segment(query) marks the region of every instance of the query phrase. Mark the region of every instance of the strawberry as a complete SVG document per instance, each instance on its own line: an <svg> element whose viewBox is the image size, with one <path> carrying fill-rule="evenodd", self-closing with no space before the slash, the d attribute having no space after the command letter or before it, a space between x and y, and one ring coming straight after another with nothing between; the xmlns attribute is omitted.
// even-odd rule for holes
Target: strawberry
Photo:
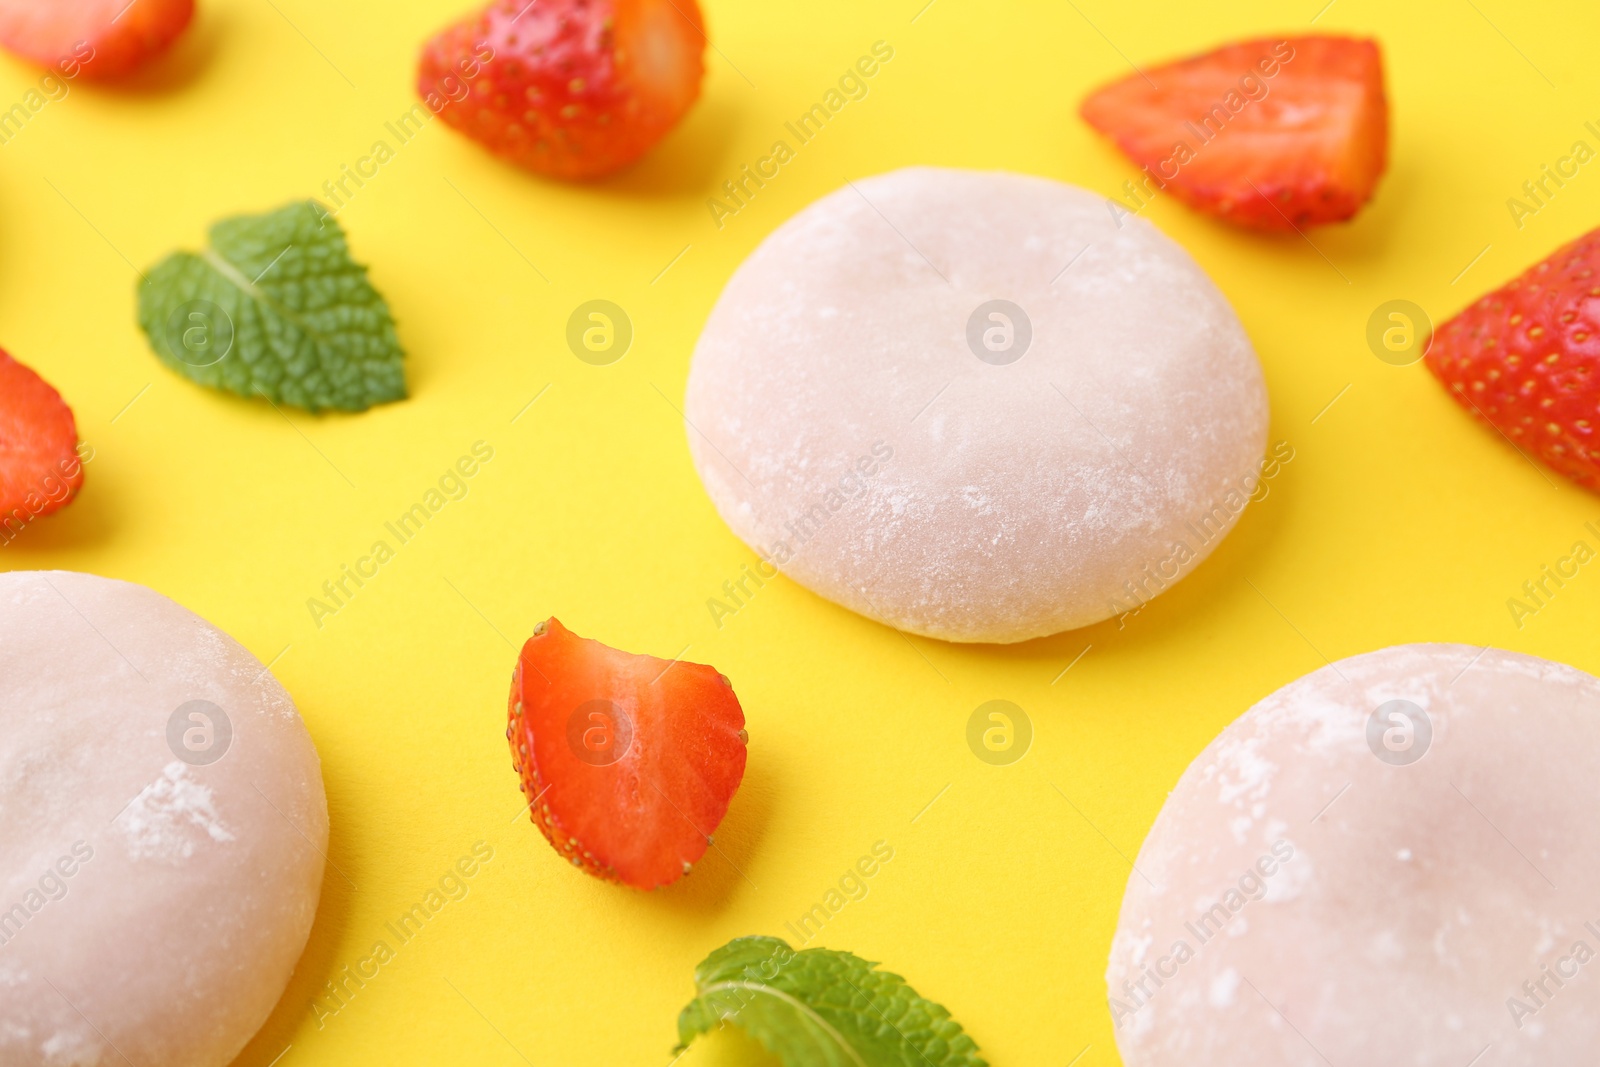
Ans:
<svg viewBox="0 0 1600 1067"><path fill-rule="evenodd" d="M1388 119L1380 53L1375 41L1326 36L1251 40L1131 75L1096 91L1082 103L1081 115L1145 170L1146 177L1123 186L1140 208L1154 189L1167 189L1195 208L1241 225L1269 231L1350 219L1370 197L1386 165Z"/></svg>
<svg viewBox="0 0 1600 1067"><path fill-rule="evenodd" d="M73 0L0 0L0 46L44 66L56 68L63 76L108 79L126 75L169 46L186 28L194 15L194 0Z"/></svg>
<svg viewBox="0 0 1600 1067"><path fill-rule="evenodd" d="M708 666L627 653L573 634L553 618L539 625L523 648L513 675L507 736L533 820L556 850L590 875L648 890L677 880L702 856L742 779L747 759L743 712L726 677Z"/></svg>
<svg viewBox="0 0 1600 1067"><path fill-rule="evenodd" d="M675 125L699 96L706 39L696 0L496 0L479 14L444 30L424 46L419 66L418 92L444 120L497 153L534 172L566 179L590 179L605 176L639 159Z"/></svg>
<svg viewBox="0 0 1600 1067"><path fill-rule="evenodd" d="M57 391L31 370L0 349L0 543L9 542L29 521L67 505L83 483L83 468L77 452L78 439L73 414Z"/></svg>
<svg viewBox="0 0 1600 1067"><path fill-rule="evenodd" d="M1600 232L1599 228L1562 247L1511 282L1480 299L1435 330L1425 356L1426 364L1463 406L1507 436L1521 450L1535 454L1553 469L1591 490L1600 491L1600 448L1596 445L1595 426L1600 423Z"/></svg>

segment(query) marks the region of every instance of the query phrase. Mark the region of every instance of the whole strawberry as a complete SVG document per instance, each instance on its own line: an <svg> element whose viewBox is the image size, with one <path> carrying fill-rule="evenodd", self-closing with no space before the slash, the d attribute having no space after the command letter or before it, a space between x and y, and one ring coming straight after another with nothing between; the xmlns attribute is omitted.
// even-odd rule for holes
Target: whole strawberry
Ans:
<svg viewBox="0 0 1600 1067"><path fill-rule="evenodd" d="M442 101L437 111L445 121L500 155L537 173L568 179L593 179L612 173L639 159L679 121L699 95L706 38L696 0L496 0L479 14L444 30L424 46L419 65L418 90L424 100Z"/></svg>
<svg viewBox="0 0 1600 1067"><path fill-rule="evenodd" d="M1504 433L1522 450L1537 456L1551 467L1589 489L1600 491L1600 453L1595 444L1595 424L1600 421L1600 230L1595 230L1568 244L1503 287L1483 297L1435 330L1425 363L1463 406Z"/></svg>
<svg viewBox="0 0 1600 1067"><path fill-rule="evenodd" d="M42 65L56 69L66 78L111 79L127 75L170 46L192 21L195 0L0 0L0 46Z"/></svg>

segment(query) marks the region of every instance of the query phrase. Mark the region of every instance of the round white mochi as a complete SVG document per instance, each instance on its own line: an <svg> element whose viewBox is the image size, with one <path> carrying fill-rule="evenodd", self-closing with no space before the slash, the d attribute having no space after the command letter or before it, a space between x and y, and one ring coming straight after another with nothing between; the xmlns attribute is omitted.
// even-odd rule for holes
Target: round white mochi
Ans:
<svg viewBox="0 0 1600 1067"><path fill-rule="evenodd" d="M1404 645L1341 661L1280 689L1224 730L1187 770L1156 820L1130 878L1111 952L1108 983L1119 1048L1127 1067L1355 1067L1572 1067L1594 1063L1600 1029L1600 680L1573 668L1524 655L1457 645Z"/></svg>
<svg viewBox="0 0 1600 1067"><path fill-rule="evenodd" d="M1188 573L1232 527L1259 478L1269 410L1261 370L1247 337L1225 298L1185 252L1148 223L1079 188L1038 177L915 167L858 181L812 204L774 231L736 271L712 312L693 356L685 410L693 460L714 504L731 529L769 563L824 597L900 629L954 641L1015 642L1093 623L1138 606ZM740 607L749 583L721 600L729 611Z"/></svg>
<svg viewBox="0 0 1600 1067"><path fill-rule="evenodd" d="M318 900L329 828L317 752L288 694L254 656L206 621L144 586L60 571L0 573L0 1062L10 1067L221 1067L231 1061L272 1012L306 943Z"/></svg>

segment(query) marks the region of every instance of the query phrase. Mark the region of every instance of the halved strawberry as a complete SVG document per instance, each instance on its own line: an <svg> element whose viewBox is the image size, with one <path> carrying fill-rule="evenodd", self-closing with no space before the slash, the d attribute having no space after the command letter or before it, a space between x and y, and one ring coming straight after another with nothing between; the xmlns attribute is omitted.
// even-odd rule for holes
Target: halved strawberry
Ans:
<svg viewBox="0 0 1600 1067"><path fill-rule="evenodd" d="M533 820L556 850L591 875L648 890L677 880L702 856L742 779L747 759L743 712L727 678L709 666L627 653L573 634L553 618L539 625L523 648L513 675L507 736Z"/></svg>
<svg viewBox="0 0 1600 1067"><path fill-rule="evenodd" d="M1148 174L1136 187L1127 187L1138 207L1156 189L1165 189L1200 210L1248 227L1277 230L1350 219L1369 198L1386 165L1388 118L1380 53L1375 41L1330 36L1250 40L1132 75L1093 92L1081 105L1082 118L1110 138Z"/></svg>
<svg viewBox="0 0 1600 1067"><path fill-rule="evenodd" d="M1599 228L1566 245L1512 281L1480 299L1436 329L1425 356L1426 363L1459 403L1559 472L1591 490L1600 491L1600 447L1596 440L1596 426L1600 424L1600 232Z"/></svg>
<svg viewBox="0 0 1600 1067"><path fill-rule="evenodd" d="M83 483L82 463L76 451L78 440L73 414L58 392L30 369L0 349L0 541L10 541L29 521L57 510L69 502Z"/></svg>
<svg viewBox="0 0 1600 1067"><path fill-rule="evenodd" d="M535 172L568 179L589 179L607 175L637 160L673 127L699 96L706 36L697 0L496 0L479 14L444 30L424 46L418 69L418 93L444 120L497 153Z"/></svg>
<svg viewBox="0 0 1600 1067"><path fill-rule="evenodd" d="M44 66L52 67L65 76L105 79L123 76L168 47L192 21L195 0L0 0L0 46Z"/></svg>

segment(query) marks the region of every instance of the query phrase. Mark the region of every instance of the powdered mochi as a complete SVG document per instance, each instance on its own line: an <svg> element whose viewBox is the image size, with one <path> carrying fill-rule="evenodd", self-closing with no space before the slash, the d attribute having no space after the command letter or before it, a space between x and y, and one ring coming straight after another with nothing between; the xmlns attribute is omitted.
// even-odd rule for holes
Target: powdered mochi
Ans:
<svg viewBox="0 0 1600 1067"><path fill-rule="evenodd" d="M1134 608L1192 570L1231 528L1258 483L1269 413L1255 352L1226 300L1189 256L1150 224L1084 190L1039 177L915 167L855 182L809 206L772 233L735 272L710 315L693 357L685 409L693 461L721 517L764 559L756 569L770 578L775 567L823 596L900 629L954 641L1012 642L1086 625ZM712 613L736 610L753 589L748 579L711 604Z"/></svg>
<svg viewBox="0 0 1600 1067"><path fill-rule="evenodd" d="M328 818L317 753L290 697L257 658L203 619L143 586L72 572L0 573L0 1062L10 1067L108 1067L127 1063L168 1067L222 1067L232 1060L273 1010L306 943L318 901L328 837Z"/></svg>
<svg viewBox="0 0 1600 1067"><path fill-rule="evenodd" d="M1189 767L1161 811L1129 878L1107 976L1117 1042L1127 1067L1325 1067L1329 1064L1407 1067L1573 1067L1594 1062L1600 1031L1600 680L1573 668L1521 654L1456 645L1398 646L1341 661L1281 688L1227 728Z"/></svg>

